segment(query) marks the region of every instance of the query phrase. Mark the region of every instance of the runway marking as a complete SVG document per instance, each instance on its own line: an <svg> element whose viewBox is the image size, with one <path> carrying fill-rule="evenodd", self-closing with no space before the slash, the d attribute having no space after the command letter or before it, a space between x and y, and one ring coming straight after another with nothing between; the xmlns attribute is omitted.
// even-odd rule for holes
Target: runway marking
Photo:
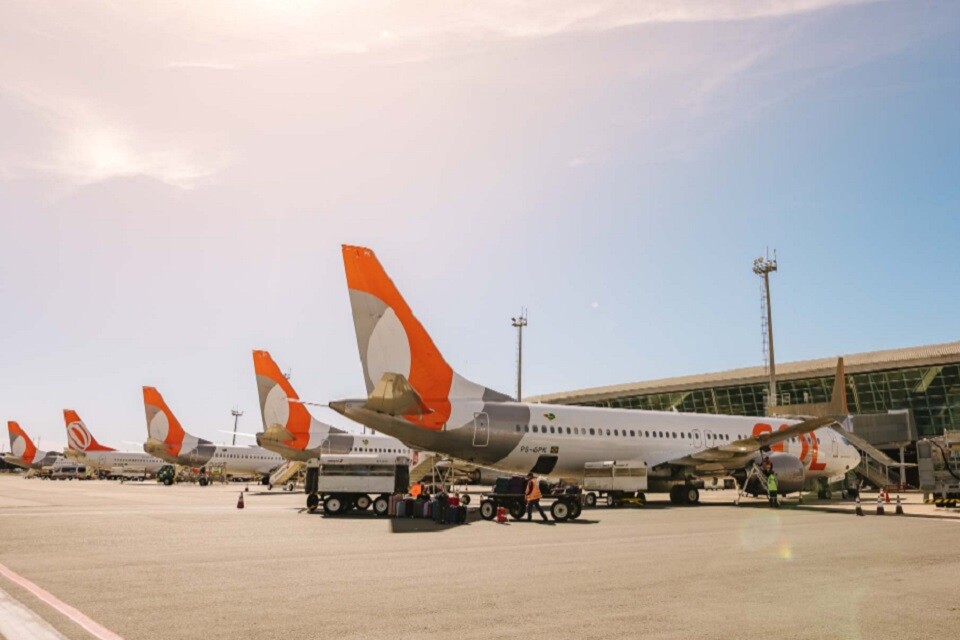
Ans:
<svg viewBox="0 0 960 640"><path fill-rule="evenodd" d="M14 572L4 565L0 563L0 574L28 591L44 602L52 607L100 640L123 640L123 638L91 619L75 608L65 603L48 592L25 578ZM53 638L63 638L61 634L57 633Z"/></svg>
<svg viewBox="0 0 960 640"><path fill-rule="evenodd" d="M67 640L64 636L38 615L12 597L4 590L0 589L0 636L9 640Z"/></svg>

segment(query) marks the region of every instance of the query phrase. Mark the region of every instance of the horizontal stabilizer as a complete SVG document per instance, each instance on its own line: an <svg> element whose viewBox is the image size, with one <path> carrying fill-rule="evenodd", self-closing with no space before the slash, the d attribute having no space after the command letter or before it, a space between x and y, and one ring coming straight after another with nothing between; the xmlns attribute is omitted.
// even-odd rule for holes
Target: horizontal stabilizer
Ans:
<svg viewBox="0 0 960 640"><path fill-rule="evenodd" d="M423 415L431 412L406 377L400 374L387 372L381 378L373 390L364 406L368 410L393 416L414 415Z"/></svg>

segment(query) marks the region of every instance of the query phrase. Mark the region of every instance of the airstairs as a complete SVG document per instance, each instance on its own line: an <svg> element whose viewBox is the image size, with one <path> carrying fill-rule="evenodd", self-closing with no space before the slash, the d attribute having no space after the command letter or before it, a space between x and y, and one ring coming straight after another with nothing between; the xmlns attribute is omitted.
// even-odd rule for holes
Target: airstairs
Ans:
<svg viewBox="0 0 960 640"><path fill-rule="evenodd" d="M854 470L859 476L877 488L882 488L887 485L905 482L905 475L901 464L893 459L861 437L851 432L841 429L835 429L862 453L861 463ZM895 470L895 477L891 479L891 469Z"/></svg>
<svg viewBox="0 0 960 640"><path fill-rule="evenodd" d="M270 474L269 482L271 486L281 486L285 484L296 477L299 472L305 467L305 463L291 460L282 464Z"/></svg>

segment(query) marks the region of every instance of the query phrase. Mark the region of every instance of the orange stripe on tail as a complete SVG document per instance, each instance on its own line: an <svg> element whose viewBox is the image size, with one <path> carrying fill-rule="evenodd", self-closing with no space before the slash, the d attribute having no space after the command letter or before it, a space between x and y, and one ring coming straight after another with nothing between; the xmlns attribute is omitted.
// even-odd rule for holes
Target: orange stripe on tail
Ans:
<svg viewBox="0 0 960 640"><path fill-rule="evenodd" d="M179 422L167 405L158 390L152 387L143 387L143 395L149 436L168 445L168 449L172 455L178 455L186 433Z"/></svg>
<svg viewBox="0 0 960 640"><path fill-rule="evenodd" d="M101 445L95 438L80 418L76 411L69 409L64 409L63 413L67 432L68 448L78 451L90 452L97 451L115 451L115 449Z"/></svg>
<svg viewBox="0 0 960 640"><path fill-rule="evenodd" d="M398 373L405 376L430 411L422 415L403 416L410 422L431 430L441 430L450 416L451 408L449 397L454 373L383 268L373 251L363 247L344 245L342 251L348 288L353 292L368 294L381 301L387 310L361 308L364 303L351 297L358 334L358 343L369 387L377 384L383 373ZM361 327L371 327L369 335L361 335ZM379 370L374 366L381 363L388 370ZM388 369L409 366L408 371ZM402 327L402 332L395 328L397 320ZM409 365L405 360L409 350ZM358 319L358 313L367 315Z"/></svg>

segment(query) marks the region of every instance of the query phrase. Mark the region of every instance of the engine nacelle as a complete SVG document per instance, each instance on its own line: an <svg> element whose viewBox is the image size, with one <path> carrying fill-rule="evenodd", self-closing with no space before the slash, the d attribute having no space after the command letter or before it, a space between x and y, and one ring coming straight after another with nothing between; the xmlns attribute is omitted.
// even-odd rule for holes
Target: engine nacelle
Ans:
<svg viewBox="0 0 960 640"><path fill-rule="evenodd" d="M805 469L801 460L795 455L783 453L773 453L768 456L778 480L778 493L782 495L799 491L803 488L805 479ZM754 477L746 488L748 492L762 494L766 492L765 486L761 488Z"/></svg>

